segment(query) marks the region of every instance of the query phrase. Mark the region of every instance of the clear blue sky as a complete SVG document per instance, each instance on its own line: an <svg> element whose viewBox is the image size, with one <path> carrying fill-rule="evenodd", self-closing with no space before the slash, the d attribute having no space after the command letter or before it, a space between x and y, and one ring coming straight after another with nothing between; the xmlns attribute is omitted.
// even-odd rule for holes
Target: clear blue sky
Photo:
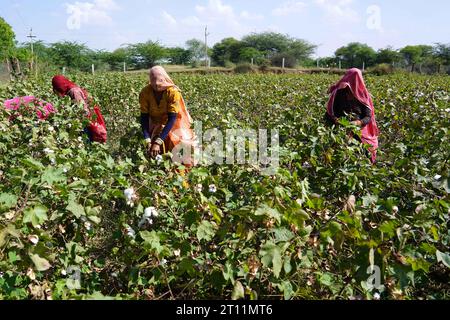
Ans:
<svg viewBox="0 0 450 320"><path fill-rule="evenodd" d="M217 42L226 37L240 37L251 32L276 31L307 40L320 46L317 51L318 56L330 56L339 47L353 41L364 42L377 49L391 45L397 48L410 44L432 44L436 42L450 43L450 1L446 0L294 0L271 1L267 0L173 0L169 1L139 0L67 0L63 1L49 0L0 0L0 15L14 28L18 42L26 42L30 27L39 39L49 43L62 40L76 41L87 44L90 48L113 50L127 43L142 42L148 40L159 40L162 44L171 46L178 45L183 46L185 41L192 38L204 39L204 26L209 25L209 45Z"/></svg>

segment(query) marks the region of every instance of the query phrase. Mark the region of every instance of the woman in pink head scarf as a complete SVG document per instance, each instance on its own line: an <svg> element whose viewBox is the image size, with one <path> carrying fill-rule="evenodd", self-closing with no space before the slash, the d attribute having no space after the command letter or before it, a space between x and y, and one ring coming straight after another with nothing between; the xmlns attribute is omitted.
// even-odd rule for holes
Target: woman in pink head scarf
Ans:
<svg viewBox="0 0 450 320"><path fill-rule="evenodd" d="M147 143L147 151L149 156L154 158L159 155L165 152L173 152L175 148L183 147L183 151L191 152L194 145L194 134L191 128L192 120L189 114L179 88L175 84L165 70L159 66L155 66L150 71L150 84L143 88L139 96L141 115L141 124L144 136ZM193 161L191 155L183 155L182 163L186 166L193 166Z"/></svg>
<svg viewBox="0 0 450 320"><path fill-rule="evenodd" d="M376 157L378 146L378 140L379 132L376 121L373 103L370 94L367 89L363 78L362 73L359 69L354 68L347 71L344 77L337 83L329 88L329 92L331 95L327 107L327 118L337 125L338 119L345 116L350 116L353 124L361 128L361 138L362 142L371 146L369 149L372 163L376 163Z"/></svg>
<svg viewBox="0 0 450 320"><path fill-rule="evenodd" d="M12 99L4 101L4 109L12 111L17 111L18 113L22 113L26 110L31 111L35 113L39 120L43 121L47 119L51 114L56 112L56 110L52 104L45 101L39 99L33 96L26 96L22 97L16 97ZM16 116L14 115L11 117L13 118Z"/></svg>

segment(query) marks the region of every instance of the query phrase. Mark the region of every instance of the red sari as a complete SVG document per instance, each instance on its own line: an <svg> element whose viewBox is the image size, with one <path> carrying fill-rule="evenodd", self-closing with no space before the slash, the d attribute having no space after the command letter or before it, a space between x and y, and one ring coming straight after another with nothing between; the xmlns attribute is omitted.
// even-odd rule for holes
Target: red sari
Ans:
<svg viewBox="0 0 450 320"><path fill-rule="evenodd" d="M90 120L90 124L87 127L91 140L97 142L102 143L106 143L107 139L107 131L105 122L100 110L99 106L95 105L92 112L90 107L91 101L88 94L86 90L79 87L68 79L61 75L58 75L52 78L52 84L54 91L58 93L63 96L69 95L73 101L78 102L82 102L85 108L86 113L86 117ZM93 113L96 115L96 120L92 119Z"/></svg>
<svg viewBox="0 0 450 320"><path fill-rule="evenodd" d="M329 116L334 117L334 111L333 109L334 103L338 90L349 88L356 99L371 110L371 122L362 128L361 132L362 136L361 135L362 142L371 146L369 150L372 156L371 159L372 163L376 163L377 150L379 146L378 138L379 132L376 121L374 107L370 94L366 87L361 70L354 68L349 70L348 70L344 77L336 84L330 87L329 92L331 95L327 107L327 112Z"/></svg>

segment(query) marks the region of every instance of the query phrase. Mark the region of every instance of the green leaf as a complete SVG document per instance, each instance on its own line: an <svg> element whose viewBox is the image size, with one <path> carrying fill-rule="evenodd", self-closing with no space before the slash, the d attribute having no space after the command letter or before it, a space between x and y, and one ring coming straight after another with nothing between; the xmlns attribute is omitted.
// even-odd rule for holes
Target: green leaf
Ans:
<svg viewBox="0 0 450 320"><path fill-rule="evenodd" d="M45 271L51 268L51 265L48 260L45 259L36 254L30 254L30 257L33 262L35 266L37 271Z"/></svg>
<svg viewBox="0 0 450 320"><path fill-rule="evenodd" d="M42 163L34 159L34 158L29 157L27 158L22 160L21 163L25 165L25 166L30 168L36 170L44 169L45 167Z"/></svg>
<svg viewBox="0 0 450 320"><path fill-rule="evenodd" d="M75 201L73 200L69 200L69 203L66 209L68 211L75 215L78 219L79 218L86 215L84 208L84 207Z"/></svg>
<svg viewBox="0 0 450 320"><path fill-rule="evenodd" d="M441 252L438 249L436 252L437 261L440 262L442 262L446 267L450 268L450 254Z"/></svg>
<svg viewBox="0 0 450 320"><path fill-rule="evenodd" d="M4 209L2 210L14 208L17 204L18 200L18 197L12 194L6 193L1 193L0 196L0 209Z"/></svg>
<svg viewBox="0 0 450 320"><path fill-rule="evenodd" d="M161 240L160 236L157 232L153 231L149 232L150 231L141 231L140 234L141 238L144 240L144 244L151 250L155 250L158 254L162 252L164 248L161 244Z"/></svg>
<svg viewBox="0 0 450 320"><path fill-rule="evenodd" d="M199 226L197 230L197 239L200 241L204 240L208 241L212 240L215 234L215 225L208 221L202 221Z"/></svg>
<svg viewBox="0 0 450 320"><path fill-rule="evenodd" d="M267 216L268 218L272 218L276 220L279 224L281 221L281 215L276 209L272 208L265 204L261 206L255 211L255 215L258 216Z"/></svg>
<svg viewBox="0 0 450 320"><path fill-rule="evenodd" d="M275 239L275 243L282 242L287 242L291 240L295 237L294 233L289 230L286 228L278 228L274 230Z"/></svg>
<svg viewBox="0 0 450 320"><path fill-rule="evenodd" d="M41 205L38 205L33 208L26 209L24 213L23 223L31 223L35 227L42 224L44 222L48 220L47 212L48 210L47 208Z"/></svg>
<svg viewBox="0 0 450 320"><path fill-rule="evenodd" d="M264 266L268 268L272 266L275 277L278 278L280 274L282 268L282 264L281 249L275 244L271 242L268 242L262 247L260 251L260 255L262 258L261 260Z"/></svg>
<svg viewBox="0 0 450 320"><path fill-rule="evenodd" d="M50 167L45 170L41 177L41 181L50 185L52 185L55 183L62 183L67 182L67 179L63 172L63 169L59 168L60 169Z"/></svg>
<svg viewBox="0 0 450 320"><path fill-rule="evenodd" d="M232 292L232 300L244 299L245 297L245 293L244 288L241 282L240 281L236 281Z"/></svg>

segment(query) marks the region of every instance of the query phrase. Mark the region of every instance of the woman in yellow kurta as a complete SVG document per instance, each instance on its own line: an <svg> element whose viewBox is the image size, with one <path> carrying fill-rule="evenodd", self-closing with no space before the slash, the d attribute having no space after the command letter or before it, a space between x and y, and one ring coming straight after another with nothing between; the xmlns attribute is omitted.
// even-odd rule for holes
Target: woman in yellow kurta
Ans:
<svg viewBox="0 0 450 320"><path fill-rule="evenodd" d="M148 155L153 158L165 152L171 152L176 148L178 151L183 149L183 158L180 162L187 166L194 165L191 154L194 146L194 133L191 128L192 120L186 108L183 98L179 89L174 83L165 70L159 66L155 66L150 71L150 84L145 87L141 92L139 97L141 113L141 125L146 142Z"/></svg>

